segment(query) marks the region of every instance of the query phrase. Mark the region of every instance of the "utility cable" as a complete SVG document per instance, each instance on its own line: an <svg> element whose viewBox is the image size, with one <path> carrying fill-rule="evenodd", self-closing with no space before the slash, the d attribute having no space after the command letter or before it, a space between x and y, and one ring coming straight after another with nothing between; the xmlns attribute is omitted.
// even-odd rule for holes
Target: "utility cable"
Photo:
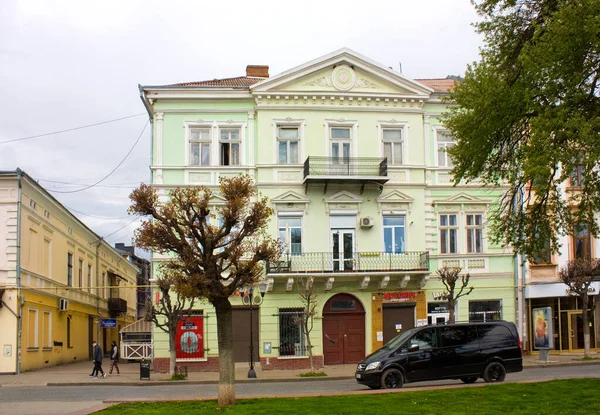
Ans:
<svg viewBox="0 0 600 415"><path fill-rule="evenodd" d="M55 193L75 193L83 191L91 188L97 185L105 180L113 174L125 161L134 149L141 138L147 127L149 123L149 119L145 124L142 130L137 139L131 148L125 156L113 170L104 177L96 182L81 189L68 191L50 190L48 191Z"/></svg>
<svg viewBox="0 0 600 415"><path fill-rule="evenodd" d="M53 132L36 135L3 141L0 141L0 144L2 144L20 141L32 139L67 132L88 128L96 126L115 122L127 119L141 116L147 113L140 113L124 117L119 118L81 126Z"/></svg>
<svg viewBox="0 0 600 415"><path fill-rule="evenodd" d="M113 235L131 224L136 221L140 219L142 219L138 217L134 218L134 219L123 226L119 228L113 232L109 234L104 236L103 238L105 239Z"/></svg>

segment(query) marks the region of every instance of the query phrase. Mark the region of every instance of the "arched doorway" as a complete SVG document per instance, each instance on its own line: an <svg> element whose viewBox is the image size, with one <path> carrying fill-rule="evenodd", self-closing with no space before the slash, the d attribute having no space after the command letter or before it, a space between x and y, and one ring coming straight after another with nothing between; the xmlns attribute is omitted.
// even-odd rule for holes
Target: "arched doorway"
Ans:
<svg viewBox="0 0 600 415"><path fill-rule="evenodd" d="M324 364L329 365L359 363L365 356L365 312L363 306L357 298L349 294L337 294L328 300L323 309L323 342Z"/></svg>

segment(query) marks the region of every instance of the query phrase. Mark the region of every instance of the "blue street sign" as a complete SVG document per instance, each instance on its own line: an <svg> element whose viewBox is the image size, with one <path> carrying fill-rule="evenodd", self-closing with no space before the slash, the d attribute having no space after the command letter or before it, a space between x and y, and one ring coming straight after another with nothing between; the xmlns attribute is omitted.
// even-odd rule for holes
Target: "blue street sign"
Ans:
<svg viewBox="0 0 600 415"><path fill-rule="evenodd" d="M116 319L102 319L101 322L101 328L115 328L117 327L117 323Z"/></svg>

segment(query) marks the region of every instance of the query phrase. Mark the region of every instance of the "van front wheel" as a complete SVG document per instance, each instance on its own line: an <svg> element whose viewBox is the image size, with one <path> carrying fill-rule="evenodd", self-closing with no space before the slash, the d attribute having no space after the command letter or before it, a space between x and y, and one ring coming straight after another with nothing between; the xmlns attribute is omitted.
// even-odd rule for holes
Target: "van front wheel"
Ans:
<svg viewBox="0 0 600 415"><path fill-rule="evenodd" d="M506 369L501 363L497 362L491 362L485 367L483 374L483 378L485 382L492 383L496 383L503 382L505 378L506 374Z"/></svg>
<svg viewBox="0 0 600 415"><path fill-rule="evenodd" d="M404 382L404 378L401 372L397 369L388 369L382 374L381 383L382 388L388 389L397 388L401 388Z"/></svg>

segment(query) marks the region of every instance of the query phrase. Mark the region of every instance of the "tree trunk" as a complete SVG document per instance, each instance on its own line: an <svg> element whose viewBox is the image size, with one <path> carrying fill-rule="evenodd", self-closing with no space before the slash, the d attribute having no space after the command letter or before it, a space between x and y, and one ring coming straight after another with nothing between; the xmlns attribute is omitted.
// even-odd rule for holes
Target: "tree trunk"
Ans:
<svg viewBox="0 0 600 415"><path fill-rule="evenodd" d="M455 323L455 309L456 301L453 297L453 295L452 294L452 298L448 298L448 302L449 316L448 323L451 324Z"/></svg>
<svg viewBox="0 0 600 415"><path fill-rule="evenodd" d="M169 330L169 343L170 357L169 374L172 378L175 374L176 364L176 329L174 328Z"/></svg>
<svg viewBox="0 0 600 415"><path fill-rule="evenodd" d="M590 333L589 322L588 307L589 299L587 291L587 286L585 291L582 296L582 309L583 307L582 316L582 321L584 333L584 358L590 358Z"/></svg>
<svg viewBox="0 0 600 415"><path fill-rule="evenodd" d="M310 338L310 334L308 328L308 324L304 324L304 328L306 335L309 359L311 370L311 372L315 372L314 362L313 359L312 346Z"/></svg>
<svg viewBox="0 0 600 415"><path fill-rule="evenodd" d="M228 299L219 299L213 302L216 311L219 363L219 368L218 407L225 407L235 404L235 365L233 353L233 339L232 334L233 330L232 323L232 308Z"/></svg>

